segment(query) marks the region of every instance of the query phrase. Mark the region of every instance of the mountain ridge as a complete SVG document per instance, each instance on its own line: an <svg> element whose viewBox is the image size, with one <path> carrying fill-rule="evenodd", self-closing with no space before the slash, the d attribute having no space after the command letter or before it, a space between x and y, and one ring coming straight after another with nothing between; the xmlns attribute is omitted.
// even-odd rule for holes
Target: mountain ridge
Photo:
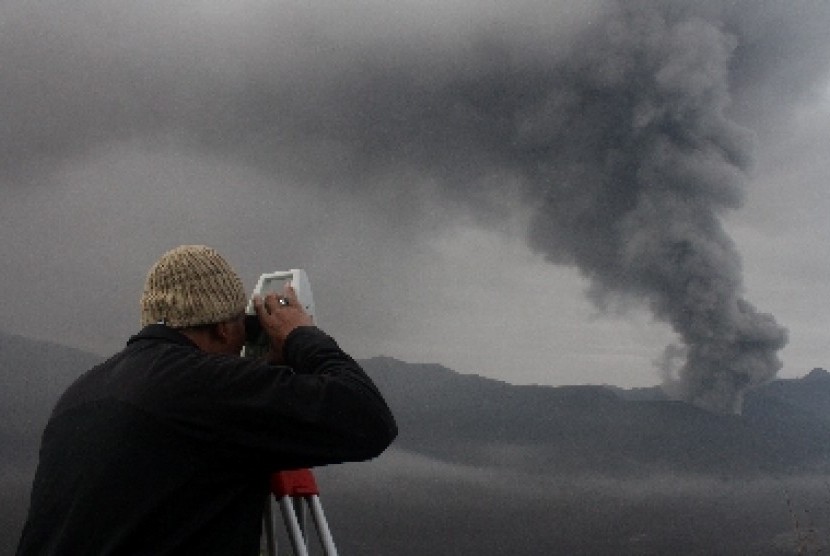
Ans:
<svg viewBox="0 0 830 556"><path fill-rule="evenodd" d="M641 475L658 469L685 472L719 472L733 475L830 471L830 432L830 411L823 413L825 405L830 406L830 374L816 386L822 376L819 369L808 379L779 379L748 392L743 415L719 415L656 395L650 400L641 391L629 399L621 388L602 386L561 386L515 385L477 375L463 375L439 365L405 363L392 358L378 356L361 362L386 396L400 423L399 445L447 461L484 466L469 449L470 439L536 448L537 460L525 462L529 469L546 468L572 473L589 470L616 475ZM798 404L808 392L812 403ZM441 430L441 440L430 434L429 430Z"/></svg>

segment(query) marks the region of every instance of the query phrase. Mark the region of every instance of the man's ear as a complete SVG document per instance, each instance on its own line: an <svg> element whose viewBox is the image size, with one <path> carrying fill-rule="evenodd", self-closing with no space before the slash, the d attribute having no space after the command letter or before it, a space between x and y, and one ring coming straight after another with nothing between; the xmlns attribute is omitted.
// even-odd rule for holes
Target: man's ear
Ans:
<svg viewBox="0 0 830 556"><path fill-rule="evenodd" d="M224 344L228 344L232 336L230 328L228 322L219 322L210 327L210 332L213 339Z"/></svg>

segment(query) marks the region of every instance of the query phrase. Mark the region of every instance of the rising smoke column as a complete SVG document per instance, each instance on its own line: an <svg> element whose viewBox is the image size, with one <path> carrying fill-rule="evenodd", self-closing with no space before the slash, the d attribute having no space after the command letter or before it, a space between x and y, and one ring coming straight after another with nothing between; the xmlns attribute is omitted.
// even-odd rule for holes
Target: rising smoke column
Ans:
<svg viewBox="0 0 830 556"><path fill-rule="evenodd" d="M529 240L553 262L576 265L591 282L591 297L600 304L614 295L633 295L646 301L656 317L670 324L684 345L667 347L662 365L668 393L718 413L740 411L742 390L769 380L782 367L776 353L786 344L786 333L769 314L760 313L742 297L741 259L718 218L723 211L740 206L749 159L747 133L723 115L728 103L728 64L736 40L705 20L693 18L672 22L651 12L629 12L603 27L598 34L584 37L586 54L558 72L564 86L554 88L522 122L518 145L536 159L530 189L538 208Z"/></svg>

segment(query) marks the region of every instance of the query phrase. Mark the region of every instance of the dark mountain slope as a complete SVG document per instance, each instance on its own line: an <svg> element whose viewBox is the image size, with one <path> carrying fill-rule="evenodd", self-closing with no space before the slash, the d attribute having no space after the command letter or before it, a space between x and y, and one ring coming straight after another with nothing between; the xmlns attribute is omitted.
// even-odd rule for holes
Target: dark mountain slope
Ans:
<svg viewBox="0 0 830 556"><path fill-rule="evenodd" d="M0 422L0 441L4 447L1 454L6 458L10 457L30 459L35 454L39 440L40 433L53 406L64 389L81 373L102 359L98 356L56 344L0 333Z"/></svg>
<svg viewBox="0 0 830 556"><path fill-rule="evenodd" d="M804 472L830 469L830 425L813 413L823 399L830 400L830 380L820 388L784 388L785 396L776 382L754 392L747 400L747 412L742 416L712 414L680 402L641 399L637 401L625 400L615 389L599 386L571 386L565 387L517 386L473 375L461 375L437 365L411 365L387 358L374 358L363 363L388 398L399 421L401 432L399 446L445 460L473 465L489 465L488 456L511 449L522 455L507 462L512 465L533 471L592 472L615 475L644 475L658 470L691 473L718 473L741 476L747 474ZM808 393L812 402L801 405L801 394Z"/></svg>

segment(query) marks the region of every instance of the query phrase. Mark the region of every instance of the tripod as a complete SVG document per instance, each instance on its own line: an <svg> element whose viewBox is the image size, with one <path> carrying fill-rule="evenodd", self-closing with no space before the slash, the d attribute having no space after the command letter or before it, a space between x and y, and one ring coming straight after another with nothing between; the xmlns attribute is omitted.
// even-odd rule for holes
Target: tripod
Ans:
<svg viewBox="0 0 830 556"><path fill-rule="evenodd" d="M308 468L274 473L271 477L270 485L273 498L277 500L281 510L285 527L295 556L309 556L309 547L306 532L304 501L310 509L313 521L325 556L337 556L337 551L325 517L319 497L319 489L312 473ZM264 513L264 528L268 556L277 556L277 551L272 497L268 496Z"/></svg>

